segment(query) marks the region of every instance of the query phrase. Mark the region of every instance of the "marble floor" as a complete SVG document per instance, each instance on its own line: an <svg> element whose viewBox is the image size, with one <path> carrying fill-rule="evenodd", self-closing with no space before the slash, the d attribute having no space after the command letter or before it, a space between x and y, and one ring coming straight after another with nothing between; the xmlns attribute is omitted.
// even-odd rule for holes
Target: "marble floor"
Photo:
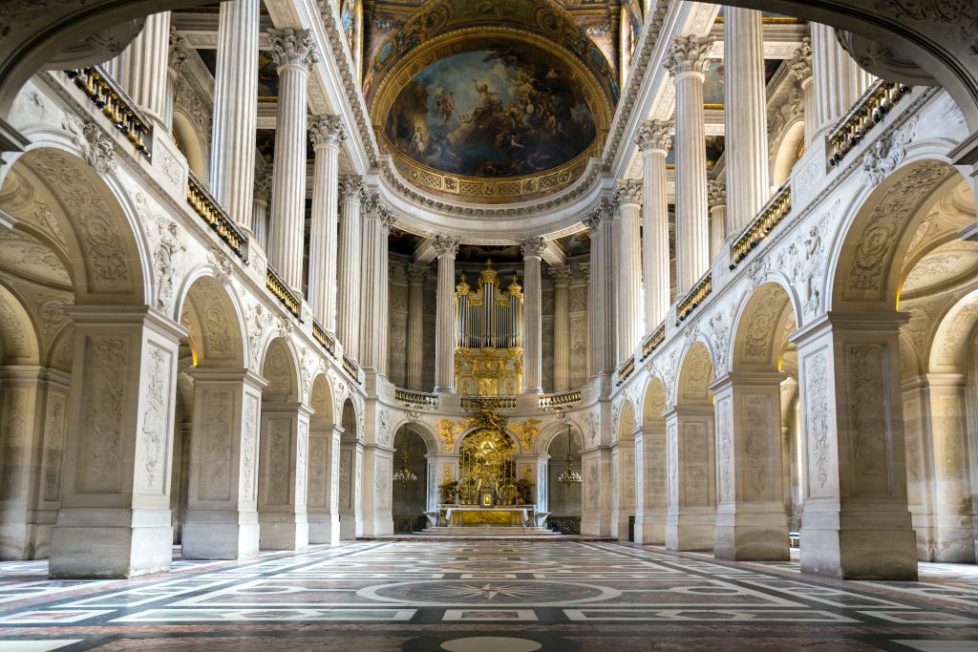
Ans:
<svg viewBox="0 0 978 652"><path fill-rule="evenodd" d="M593 542L474 541L470 542L359 542L292 553L270 554L242 563L175 561L173 573L125 581L48 581L45 561L0 563L0 651L150 650L263 651L308 650L329 651L481 652L695 650L978 650L978 566L921 564L921 582L846 582L802 576L796 563L720 563L705 555L667 553L662 549Z"/></svg>

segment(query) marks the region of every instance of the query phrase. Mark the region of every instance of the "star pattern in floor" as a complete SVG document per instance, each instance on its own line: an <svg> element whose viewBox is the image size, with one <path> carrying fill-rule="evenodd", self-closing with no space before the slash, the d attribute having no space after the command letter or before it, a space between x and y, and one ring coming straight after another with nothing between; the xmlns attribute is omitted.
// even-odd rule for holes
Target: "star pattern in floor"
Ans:
<svg viewBox="0 0 978 652"><path fill-rule="evenodd" d="M833 650L978 650L978 567L972 565L920 564L920 582L847 582L801 575L797 563L726 563L704 555L671 553L661 549L599 542L484 541L423 543L399 542L352 542L334 548L314 547L298 553L271 553L247 562L198 562L175 559L173 573L131 580L72 581L47 579L46 561L0 563L0 651L152 650L267 651L270 645L287 650L355 650L424 652L644 650L798 649Z"/></svg>

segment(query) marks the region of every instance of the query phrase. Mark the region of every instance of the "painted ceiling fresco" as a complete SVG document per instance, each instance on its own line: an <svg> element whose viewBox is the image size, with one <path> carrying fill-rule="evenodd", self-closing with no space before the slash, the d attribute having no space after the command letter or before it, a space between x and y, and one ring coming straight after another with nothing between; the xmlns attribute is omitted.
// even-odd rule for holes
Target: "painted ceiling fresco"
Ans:
<svg viewBox="0 0 978 652"><path fill-rule="evenodd" d="M395 148L415 161L443 172L474 177L510 177L536 173L565 164L585 151L597 137L594 118L579 83L575 83L565 64L554 56L529 44L514 41L489 49L477 49L452 55L431 64L415 75L400 92L387 115L385 134Z"/></svg>

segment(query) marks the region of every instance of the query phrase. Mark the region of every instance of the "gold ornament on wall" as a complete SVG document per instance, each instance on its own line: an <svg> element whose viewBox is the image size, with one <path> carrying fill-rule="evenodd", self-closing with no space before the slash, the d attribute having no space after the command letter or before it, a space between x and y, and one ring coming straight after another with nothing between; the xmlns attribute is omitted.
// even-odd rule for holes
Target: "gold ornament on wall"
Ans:
<svg viewBox="0 0 978 652"><path fill-rule="evenodd" d="M509 428L517 437L522 447L524 452L532 451L535 440L539 433L538 427L541 422L537 419L531 418L521 423L510 424Z"/></svg>

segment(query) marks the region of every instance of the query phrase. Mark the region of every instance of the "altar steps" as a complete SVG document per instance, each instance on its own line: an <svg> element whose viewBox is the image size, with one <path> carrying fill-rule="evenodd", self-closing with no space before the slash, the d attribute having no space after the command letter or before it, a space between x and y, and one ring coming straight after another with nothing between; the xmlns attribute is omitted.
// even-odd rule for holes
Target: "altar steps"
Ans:
<svg viewBox="0 0 978 652"><path fill-rule="evenodd" d="M443 540L447 541L468 540L531 540L535 541L544 540L565 540L569 538L546 528L497 526L466 526L462 527L432 527L405 537L414 540Z"/></svg>

